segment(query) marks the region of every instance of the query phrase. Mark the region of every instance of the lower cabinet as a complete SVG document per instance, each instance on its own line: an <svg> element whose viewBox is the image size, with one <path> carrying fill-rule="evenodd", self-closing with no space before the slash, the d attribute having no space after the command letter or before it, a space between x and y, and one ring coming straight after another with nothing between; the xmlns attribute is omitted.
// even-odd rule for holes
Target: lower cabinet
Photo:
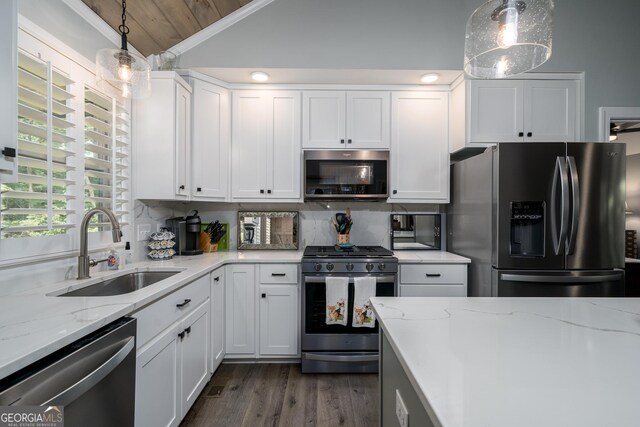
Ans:
<svg viewBox="0 0 640 427"><path fill-rule="evenodd" d="M298 315L299 299L299 288L297 284L267 285L260 284L259 288L260 296L260 345L259 350L261 356L298 356L299 319Z"/></svg>
<svg viewBox="0 0 640 427"><path fill-rule="evenodd" d="M404 264L400 266L399 289L399 296L404 297L467 297L467 264Z"/></svg>
<svg viewBox="0 0 640 427"><path fill-rule="evenodd" d="M211 362L210 371L213 373L220 365L225 355L225 282L224 267L211 272Z"/></svg>
<svg viewBox="0 0 640 427"><path fill-rule="evenodd" d="M226 354L238 357L251 357L255 355L256 307L255 294L255 264L237 264L226 266L225 276L226 322Z"/></svg>

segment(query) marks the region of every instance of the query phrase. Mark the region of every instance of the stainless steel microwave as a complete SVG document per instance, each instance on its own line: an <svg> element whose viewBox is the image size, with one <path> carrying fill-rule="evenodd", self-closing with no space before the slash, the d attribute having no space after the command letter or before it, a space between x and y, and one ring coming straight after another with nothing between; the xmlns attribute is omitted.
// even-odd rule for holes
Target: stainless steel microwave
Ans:
<svg viewBox="0 0 640 427"><path fill-rule="evenodd" d="M304 151L304 188L305 200L352 200L356 199L369 200L387 200L388 193L389 151L368 151L364 150L350 151L345 150L337 151L320 150Z"/></svg>

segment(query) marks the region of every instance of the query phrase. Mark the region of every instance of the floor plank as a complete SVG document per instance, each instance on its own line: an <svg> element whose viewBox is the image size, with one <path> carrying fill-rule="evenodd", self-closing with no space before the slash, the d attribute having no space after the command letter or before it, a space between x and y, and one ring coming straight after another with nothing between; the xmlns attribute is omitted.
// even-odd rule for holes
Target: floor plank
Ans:
<svg viewBox="0 0 640 427"><path fill-rule="evenodd" d="M296 427L304 426L313 427L345 426L352 427L376 426L378 422L378 394L376 374L301 374L300 364L235 364L225 363L219 367L181 424L181 427L255 426Z"/></svg>

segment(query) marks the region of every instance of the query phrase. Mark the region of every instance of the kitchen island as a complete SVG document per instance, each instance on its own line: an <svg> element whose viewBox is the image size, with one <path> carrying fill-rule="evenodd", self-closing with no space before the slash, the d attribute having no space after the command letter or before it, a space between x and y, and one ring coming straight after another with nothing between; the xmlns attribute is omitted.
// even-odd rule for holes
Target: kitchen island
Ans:
<svg viewBox="0 0 640 427"><path fill-rule="evenodd" d="M489 426L493 427L534 426L637 426L640 422L640 411L637 404L640 380L640 299L561 298L389 298L376 297L371 300L381 327L381 424L386 427L401 425L396 414L396 389L409 412L409 426Z"/></svg>

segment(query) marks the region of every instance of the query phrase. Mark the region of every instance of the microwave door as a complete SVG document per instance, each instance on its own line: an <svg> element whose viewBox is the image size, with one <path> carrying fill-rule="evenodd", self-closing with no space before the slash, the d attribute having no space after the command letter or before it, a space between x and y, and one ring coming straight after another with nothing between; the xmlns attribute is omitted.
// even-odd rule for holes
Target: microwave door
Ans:
<svg viewBox="0 0 640 427"><path fill-rule="evenodd" d="M564 269L564 243L568 225L568 181L564 143L527 144L517 143L503 143L494 151L494 219L497 231L493 258L495 267L503 269Z"/></svg>

